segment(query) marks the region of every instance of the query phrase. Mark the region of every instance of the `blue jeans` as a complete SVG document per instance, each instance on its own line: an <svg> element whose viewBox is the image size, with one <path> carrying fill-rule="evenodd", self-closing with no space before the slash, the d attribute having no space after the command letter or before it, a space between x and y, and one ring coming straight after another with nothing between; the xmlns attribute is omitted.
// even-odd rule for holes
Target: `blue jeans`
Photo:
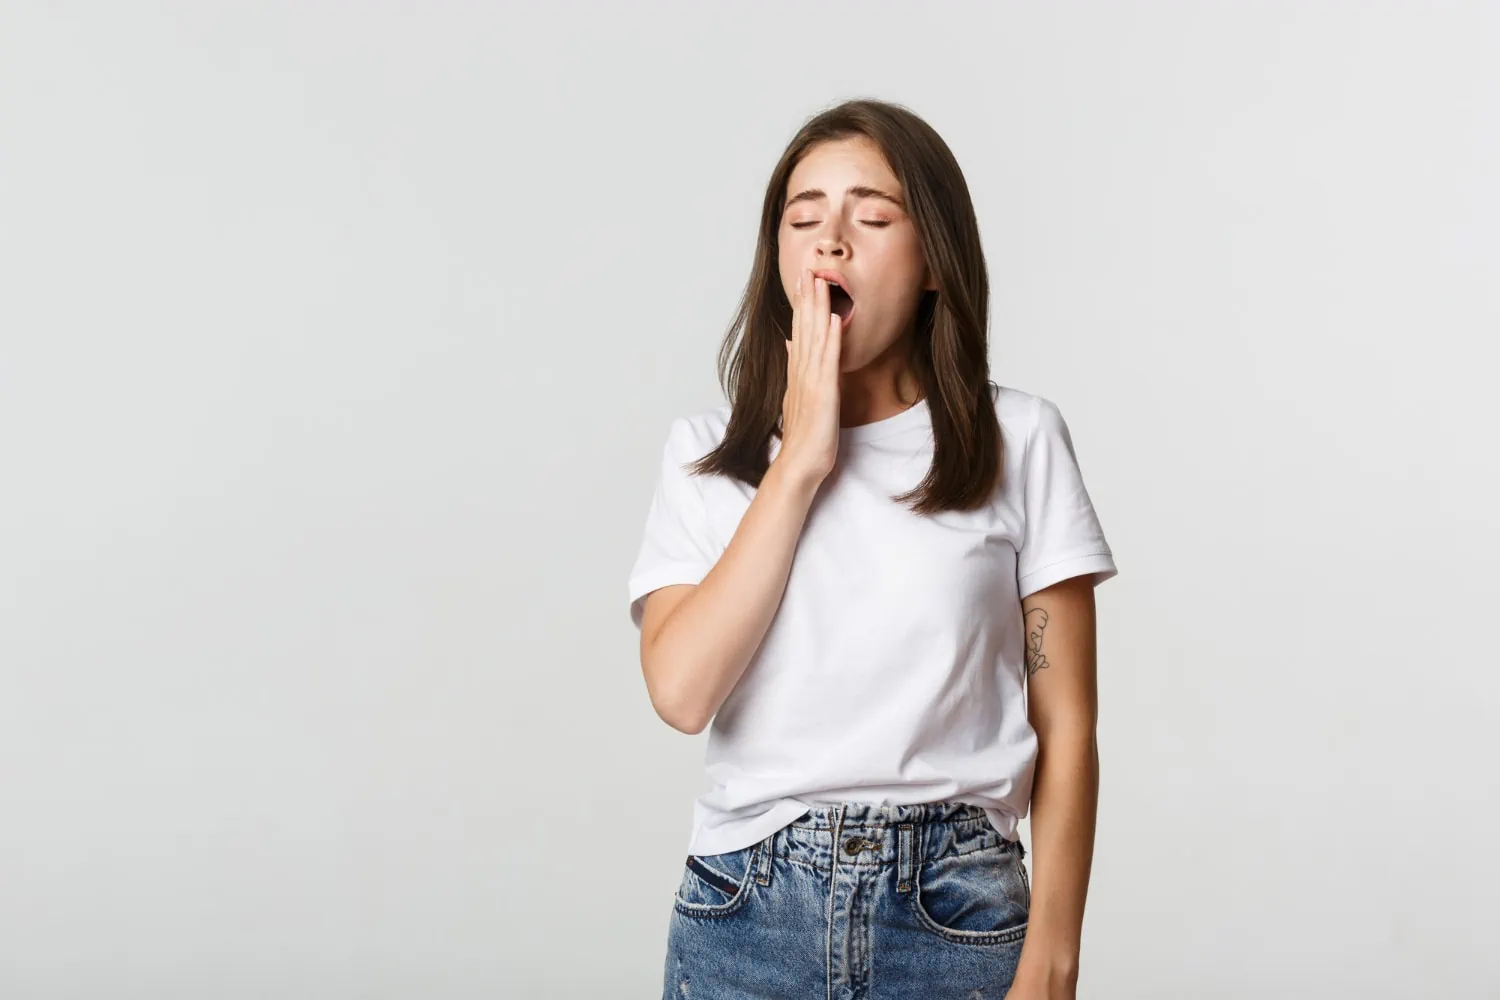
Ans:
<svg viewBox="0 0 1500 1000"><path fill-rule="evenodd" d="M673 903L664 973L663 1000L741 1000L775 998L794 1000L1002 1000L1014 977L1029 920L1030 888L1021 843L1004 840L980 807L951 801L900 806L842 802L817 806L756 844L728 853L688 857Z"/></svg>

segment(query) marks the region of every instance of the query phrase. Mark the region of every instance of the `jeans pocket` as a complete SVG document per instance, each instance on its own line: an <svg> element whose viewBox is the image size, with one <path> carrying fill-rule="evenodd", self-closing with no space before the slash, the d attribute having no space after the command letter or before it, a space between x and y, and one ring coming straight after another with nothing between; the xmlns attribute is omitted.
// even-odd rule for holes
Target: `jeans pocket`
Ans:
<svg viewBox="0 0 1500 1000"><path fill-rule="evenodd" d="M926 929L948 941L973 944L1005 944L1023 940L1029 919L1029 888L1017 844L1007 844L925 861L917 869L910 900L918 920Z"/></svg>
<svg viewBox="0 0 1500 1000"><path fill-rule="evenodd" d="M759 844L737 850L713 855L687 855L679 886L673 898L678 911L688 915L703 916L723 916L738 910L750 891Z"/></svg>

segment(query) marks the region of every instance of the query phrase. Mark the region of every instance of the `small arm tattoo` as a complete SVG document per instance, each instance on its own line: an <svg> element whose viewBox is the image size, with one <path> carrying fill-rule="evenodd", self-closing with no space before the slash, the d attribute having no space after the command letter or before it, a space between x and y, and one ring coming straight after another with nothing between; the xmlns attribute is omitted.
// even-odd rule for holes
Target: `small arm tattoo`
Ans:
<svg viewBox="0 0 1500 1000"><path fill-rule="evenodd" d="M1050 618L1045 609L1037 608L1025 615L1026 643L1026 667L1028 676L1032 676L1038 671L1047 667L1048 663L1042 650L1043 632Z"/></svg>

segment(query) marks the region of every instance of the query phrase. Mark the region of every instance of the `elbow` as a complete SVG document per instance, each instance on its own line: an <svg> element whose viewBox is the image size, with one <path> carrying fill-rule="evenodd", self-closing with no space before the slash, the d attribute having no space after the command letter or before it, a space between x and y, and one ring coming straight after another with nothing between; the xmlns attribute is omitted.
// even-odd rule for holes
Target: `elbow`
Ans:
<svg viewBox="0 0 1500 1000"><path fill-rule="evenodd" d="M686 735L696 735L702 732L707 726L707 720L695 715L677 716L662 715L663 721L676 730Z"/></svg>
<svg viewBox="0 0 1500 1000"><path fill-rule="evenodd" d="M697 711L694 707L679 700L663 698L653 695L651 700L658 717L669 726L685 735L697 735L706 728L708 720L701 711Z"/></svg>
<svg viewBox="0 0 1500 1000"><path fill-rule="evenodd" d="M660 719L672 728L687 735L697 735L707 727L711 714L704 711L698 699L692 697L692 692L683 690L680 685L674 684L663 678L659 663L654 670L652 666L643 662L643 670L652 707Z"/></svg>

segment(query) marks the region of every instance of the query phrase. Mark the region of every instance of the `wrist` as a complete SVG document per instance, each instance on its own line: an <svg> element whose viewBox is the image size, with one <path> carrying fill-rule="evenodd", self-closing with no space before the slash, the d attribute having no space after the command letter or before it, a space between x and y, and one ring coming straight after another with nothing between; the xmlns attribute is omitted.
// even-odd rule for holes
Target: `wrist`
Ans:
<svg viewBox="0 0 1500 1000"><path fill-rule="evenodd" d="M1076 985L1079 971L1079 950L1060 946L1049 946L1045 941L1027 939L1019 965L1027 970L1028 978L1035 977L1038 981L1071 985Z"/></svg>
<svg viewBox="0 0 1500 1000"><path fill-rule="evenodd" d="M826 475L798 464L795 459L787 457L785 452L780 452L772 460L762 481L761 488L788 493L799 499L809 502L816 493Z"/></svg>

